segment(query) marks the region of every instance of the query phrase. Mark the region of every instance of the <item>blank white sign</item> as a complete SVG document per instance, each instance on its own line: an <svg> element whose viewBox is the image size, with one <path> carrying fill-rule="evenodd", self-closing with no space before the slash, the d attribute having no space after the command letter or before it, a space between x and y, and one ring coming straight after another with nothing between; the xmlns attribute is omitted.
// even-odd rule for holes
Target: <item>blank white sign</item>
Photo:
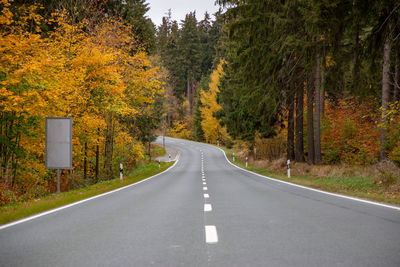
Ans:
<svg viewBox="0 0 400 267"><path fill-rule="evenodd" d="M47 169L72 169L72 118L68 117L50 117L46 119L46 160L45 164Z"/></svg>

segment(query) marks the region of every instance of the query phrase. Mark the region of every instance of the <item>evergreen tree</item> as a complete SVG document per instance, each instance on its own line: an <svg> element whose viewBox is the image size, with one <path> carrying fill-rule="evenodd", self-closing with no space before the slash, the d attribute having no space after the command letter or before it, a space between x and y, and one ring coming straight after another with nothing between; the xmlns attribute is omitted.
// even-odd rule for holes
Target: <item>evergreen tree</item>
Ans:
<svg viewBox="0 0 400 267"><path fill-rule="evenodd" d="M148 3L146 3L146 0L124 0L122 1L111 1L108 3L113 3L118 6L116 8L119 16L123 18L126 23L133 25L134 36L138 38L139 43L142 44L147 51L152 51L156 42L154 38L155 34L155 26L151 20L146 15L146 14L150 8Z"/></svg>

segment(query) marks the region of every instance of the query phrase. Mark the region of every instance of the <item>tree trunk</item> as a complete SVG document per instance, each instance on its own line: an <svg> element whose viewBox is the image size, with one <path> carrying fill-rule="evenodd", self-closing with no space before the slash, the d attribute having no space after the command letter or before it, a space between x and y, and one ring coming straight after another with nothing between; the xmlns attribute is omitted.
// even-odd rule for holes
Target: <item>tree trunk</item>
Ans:
<svg viewBox="0 0 400 267"><path fill-rule="evenodd" d="M115 128L115 124L112 122L113 118L113 114L111 118L111 123L112 127L111 128L111 149L110 162L111 162L110 167L110 171L112 174L112 163L114 148L114 138Z"/></svg>
<svg viewBox="0 0 400 267"><path fill-rule="evenodd" d="M320 101L320 77L321 79L320 72L320 61L318 48L316 48L316 53L315 57L316 61L315 78L315 106L314 127L314 143L315 155L314 153L315 160L315 164L321 164L321 155L320 134L320 106L321 108Z"/></svg>
<svg viewBox="0 0 400 267"><path fill-rule="evenodd" d="M314 144L314 140L313 113L314 93L313 95L314 90L312 80L312 75L309 75L309 79L307 83L307 134L308 156L308 164L313 165L315 162L314 149L315 151Z"/></svg>
<svg viewBox="0 0 400 267"><path fill-rule="evenodd" d="M352 83L353 83L352 86L354 89L357 88L358 79L359 75L359 68L360 70L359 63L359 26L357 23L355 31L354 44L353 64Z"/></svg>
<svg viewBox="0 0 400 267"><path fill-rule="evenodd" d="M106 141L105 152L106 162L105 166L106 170L107 178L110 179L112 174L111 170L112 170L111 162L112 158L112 112L110 112L107 114L106 121L107 126L106 133Z"/></svg>
<svg viewBox="0 0 400 267"><path fill-rule="evenodd" d="M98 182L99 170L99 145L97 142L96 147L96 155L95 170L95 180L96 184Z"/></svg>
<svg viewBox="0 0 400 267"><path fill-rule="evenodd" d="M383 55L382 78L382 93L381 106L382 110L381 123L382 125L380 133L380 142L379 161L383 161L387 159L387 150L386 146L387 140L387 114L388 106L390 91L390 66L391 60L390 62L392 44L391 27L390 21L388 27L388 32L385 39Z"/></svg>
<svg viewBox="0 0 400 267"><path fill-rule="evenodd" d="M399 53L397 49L395 56L395 67L394 82L394 91L393 102L395 102L399 100L400 83L399 78Z"/></svg>
<svg viewBox="0 0 400 267"><path fill-rule="evenodd" d="M298 84L297 82L296 95L296 126L295 135L296 133L295 141L296 147L295 156L295 160L298 162L304 162L304 154L303 133L304 135L303 125L304 95L304 86L303 82L299 82Z"/></svg>
<svg viewBox="0 0 400 267"><path fill-rule="evenodd" d="M18 164L18 157L15 158L14 169L14 177L12 181L12 185L11 185L13 188L16 181L17 174ZM18 134L17 139L17 150L19 150L21 137L21 134Z"/></svg>
<svg viewBox="0 0 400 267"><path fill-rule="evenodd" d="M88 150L87 142L85 142L84 147L84 178L86 181L87 177L87 148Z"/></svg>
<svg viewBox="0 0 400 267"><path fill-rule="evenodd" d="M322 66L321 71L321 85L320 102L320 110L321 116L323 116L325 111L325 62Z"/></svg>
<svg viewBox="0 0 400 267"><path fill-rule="evenodd" d="M288 117L288 121L287 148L287 158L291 160L295 160L294 145L294 96L294 92L289 89L293 88L289 88L287 95L287 99Z"/></svg>
<svg viewBox="0 0 400 267"><path fill-rule="evenodd" d="M148 148L149 160L151 163L151 142L150 137L151 133L149 131L148 136Z"/></svg>
<svg viewBox="0 0 400 267"><path fill-rule="evenodd" d="M187 97L189 105L189 111L191 115L192 113L192 108L191 101L191 97L190 90L191 92L189 77L187 80Z"/></svg>

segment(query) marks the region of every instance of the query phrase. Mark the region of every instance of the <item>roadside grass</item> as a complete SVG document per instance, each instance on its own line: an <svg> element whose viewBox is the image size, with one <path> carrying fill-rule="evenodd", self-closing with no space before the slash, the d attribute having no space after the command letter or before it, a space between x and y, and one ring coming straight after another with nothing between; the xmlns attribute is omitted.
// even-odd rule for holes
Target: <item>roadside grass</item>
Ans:
<svg viewBox="0 0 400 267"><path fill-rule="evenodd" d="M166 155L166 150L161 146L157 144L151 143L150 148L150 155L147 153L145 154L143 159L141 160L142 164L144 162L149 162L153 159L157 157L163 156Z"/></svg>
<svg viewBox="0 0 400 267"><path fill-rule="evenodd" d="M247 169L245 166L245 160L235 157L235 162L232 161L233 151L224 147L220 147L225 151L226 155L231 162L240 167L259 174L273 178L321 190L356 197L385 203L394 204L400 206L400 197L396 190L390 190L390 187L384 184L377 183L374 178L363 175L361 175L355 171L350 175L336 176L314 177L310 175L303 174L299 175L292 175L289 179L285 173L278 173L268 170L268 167L258 167L249 163ZM285 167L281 169L285 170Z"/></svg>
<svg viewBox="0 0 400 267"><path fill-rule="evenodd" d="M152 163L141 166L131 172L125 177L123 182L120 182L119 178L114 179L98 183L84 188L73 190L59 194L53 194L40 199L36 199L23 203L21 203L0 207L0 225L20 219L42 212L69 204L81 200L103 193L143 180L165 170L171 166L174 162L161 162L161 166L160 169L158 163Z"/></svg>
<svg viewBox="0 0 400 267"><path fill-rule="evenodd" d="M166 151L162 146L155 144L151 144L151 157L153 158L162 156L166 155Z"/></svg>

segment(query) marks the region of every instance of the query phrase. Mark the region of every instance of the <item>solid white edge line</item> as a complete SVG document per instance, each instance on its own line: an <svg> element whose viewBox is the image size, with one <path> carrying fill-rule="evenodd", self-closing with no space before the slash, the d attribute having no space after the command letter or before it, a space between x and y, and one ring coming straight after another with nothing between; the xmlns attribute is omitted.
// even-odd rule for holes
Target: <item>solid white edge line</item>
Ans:
<svg viewBox="0 0 400 267"><path fill-rule="evenodd" d="M204 205L204 212L207 212L212 211L212 205L207 203L205 204Z"/></svg>
<svg viewBox="0 0 400 267"><path fill-rule="evenodd" d="M210 244L214 244L218 242L218 237L216 227L215 225L205 225L205 233L206 243Z"/></svg>
<svg viewBox="0 0 400 267"><path fill-rule="evenodd" d="M167 169L162 172L142 180L132 184L107 192L88 198L63 206L53 209L34 215L30 216L26 218L22 219L6 224L0 226L0 230L2 230L15 225L28 221L59 211L88 201L108 195L128 188L149 180L158 176L168 171L174 167L178 162L180 153L177 154L175 163Z"/></svg>
<svg viewBox="0 0 400 267"><path fill-rule="evenodd" d="M224 155L227 162L233 166L246 172L253 174L257 176L277 182L293 186L312 191L337 197L351 200L369 204L388 208L398 210L400 209L400 207L395 206L367 200L362 199L343 195L329 192L316 189L296 184L269 177L250 171L242 168L230 162L226 155L225 151L220 148L216 147L214 147L222 151Z"/></svg>

